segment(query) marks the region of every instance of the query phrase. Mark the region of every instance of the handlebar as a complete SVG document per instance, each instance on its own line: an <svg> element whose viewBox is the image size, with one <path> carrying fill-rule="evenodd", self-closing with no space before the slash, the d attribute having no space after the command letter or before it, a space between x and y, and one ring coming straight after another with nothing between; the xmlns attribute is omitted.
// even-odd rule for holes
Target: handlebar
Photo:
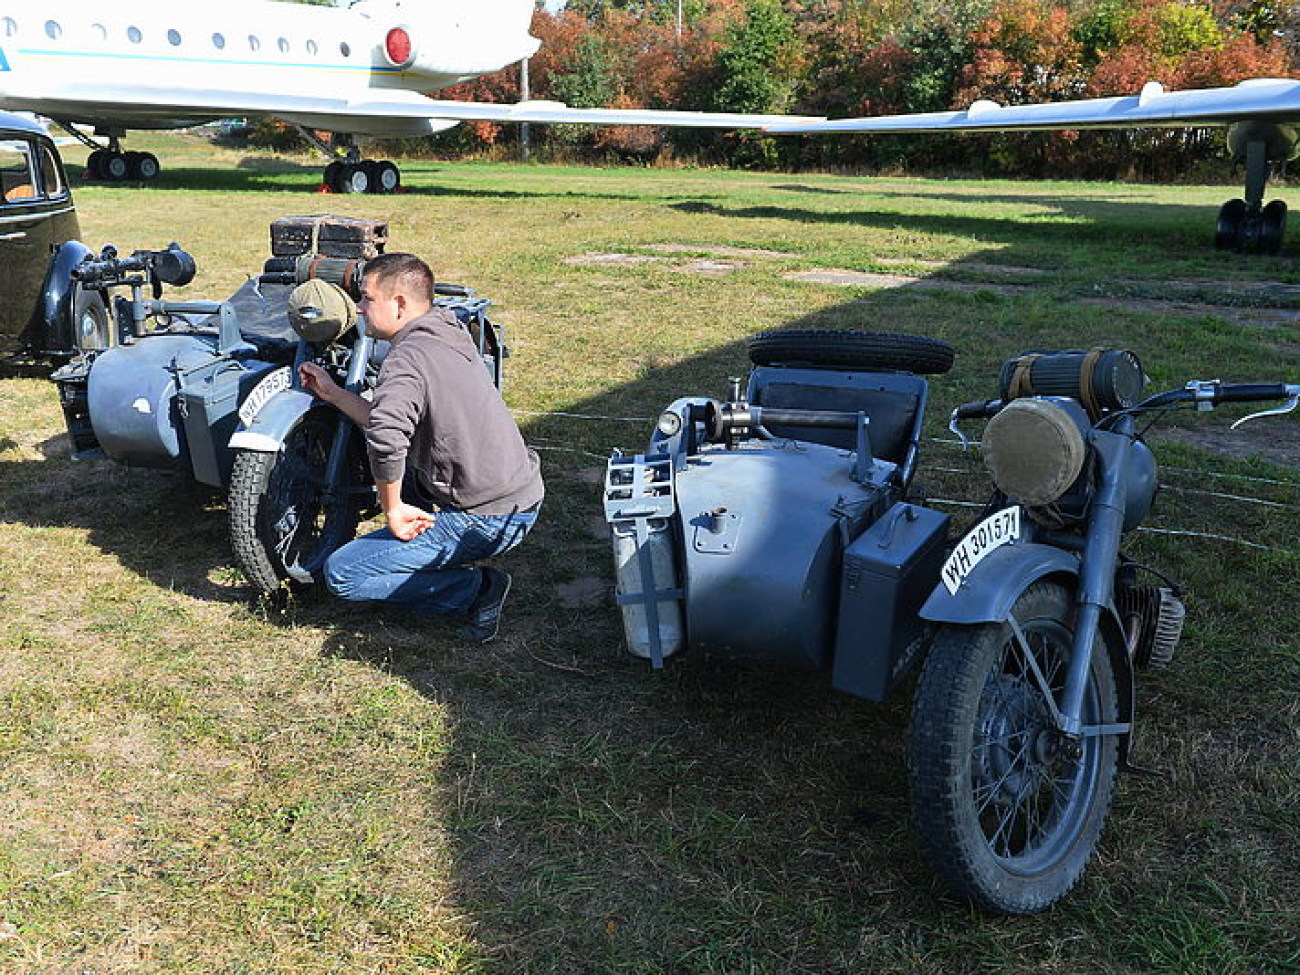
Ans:
<svg viewBox="0 0 1300 975"><path fill-rule="evenodd" d="M119 258L116 249L110 245L104 247L98 259L87 259L70 270L70 276L84 288L101 289L122 285L144 284L146 280L158 287L162 284L181 287L192 282L196 272L195 259L173 242L166 249L157 251L139 250L124 258ZM132 279L131 275L142 275L145 277Z"/></svg>

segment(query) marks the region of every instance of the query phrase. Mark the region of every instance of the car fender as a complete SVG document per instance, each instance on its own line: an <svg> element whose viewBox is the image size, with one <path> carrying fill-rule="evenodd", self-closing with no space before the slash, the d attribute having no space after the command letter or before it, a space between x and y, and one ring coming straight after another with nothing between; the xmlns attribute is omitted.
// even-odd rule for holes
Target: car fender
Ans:
<svg viewBox="0 0 1300 975"><path fill-rule="evenodd" d="M48 264L37 309L24 336L26 343L37 349L62 352L75 352L74 296L79 284L71 277L71 271L86 259L94 257L94 252L81 241L70 240L56 246Z"/></svg>
<svg viewBox="0 0 1300 975"><path fill-rule="evenodd" d="M262 452L277 452L300 418L321 402L310 393L297 389L286 389L277 393L263 405L249 424L241 423L229 441L230 448L234 450L248 450Z"/></svg>

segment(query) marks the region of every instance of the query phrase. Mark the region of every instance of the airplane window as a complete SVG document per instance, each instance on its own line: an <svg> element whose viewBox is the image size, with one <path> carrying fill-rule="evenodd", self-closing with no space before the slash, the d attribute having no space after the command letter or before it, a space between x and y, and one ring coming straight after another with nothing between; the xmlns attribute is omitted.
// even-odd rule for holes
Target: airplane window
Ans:
<svg viewBox="0 0 1300 975"><path fill-rule="evenodd" d="M281 53L288 53L290 49L290 44L288 40L282 37L277 40L277 47Z"/></svg>
<svg viewBox="0 0 1300 975"><path fill-rule="evenodd" d="M178 46L181 44L182 40L181 34L175 29L169 29L167 33L168 42L173 46Z"/></svg>
<svg viewBox="0 0 1300 975"><path fill-rule="evenodd" d="M5 16L0 23L2 26L5 37L12 37L16 35L18 31L18 25L14 18Z"/></svg>
<svg viewBox="0 0 1300 975"><path fill-rule="evenodd" d="M309 54L315 56L318 52L318 48L317 43L313 40L309 39L306 43L306 49Z"/></svg>
<svg viewBox="0 0 1300 975"><path fill-rule="evenodd" d="M66 189L62 177L61 171L52 151L48 146L42 145L40 149L40 166L43 179L45 196L56 197L65 195Z"/></svg>
<svg viewBox="0 0 1300 975"><path fill-rule="evenodd" d="M224 49L226 42L224 35L218 32L212 35L212 42L214 47L218 49Z"/></svg>
<svg viewBox="0 0 1300 975"><path fill-rule="evenodd" d="M60 40L62 33L62 26L56 21L50 20L45 23L45 32L48 37L53 40Z"/></svg>
<svg viewBox="0 0 1300 975"><path fill-rule="evenodd" d="M142 32L138 27L132 26L127 29L126 35L128 39L131 43L138 44L142 41Z"/></svg>
<svg viewBox="0 0 1300 975"><path fill-rule="evenodd" d="M37 198L34 176L31 164L31 146L27 141L11 139L0 141L0 194L5 202L26 202Z"/></svg>
<svg viewBox="0 0 1300 975"><path fill-rule="evenodd" d="M349 44L346 42L341 42L339 46L341 55L346 58L351 56L351 50Z"/></svg>
<svg viewBox="0 0 1300 975"><path fill-rule="evenodd" d="M255 35L249 35L248 40L250 51L256 52L260 50L260 39Z"/></svg>
<svg viewBox="0 0 1300 975"><path fill-rule="evenodd" d="M92 33L97 40L103 41L107 40L108 34L107 28L102 23L95 23L91 25Z"/></svg>

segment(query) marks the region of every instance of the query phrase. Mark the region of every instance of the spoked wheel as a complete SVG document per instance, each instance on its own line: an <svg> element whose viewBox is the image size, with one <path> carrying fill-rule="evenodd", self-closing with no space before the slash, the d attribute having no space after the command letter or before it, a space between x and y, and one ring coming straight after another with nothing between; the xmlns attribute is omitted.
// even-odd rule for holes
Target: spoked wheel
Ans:
<svg viewBox="0 0 1300 975"><path fill-rule="evenodd" d="M265 593L274 593L290 583L310 583L317 580L329 555L356 535L362 486L368 483L363 452L358 446L355 433L348 449L346 485L332 492L326 482L326 469L339 417L333 409L316 409L302 416L277 453L244 450L237 453L232 471L229 494L229 515L233 551L249 582Z"/></svg>
<svg viewBox="0 0 1300 975"><path fill-rule="evenodd" d="M1080 878L1095 848L1109 808L1117 757L1115 736L1085 736L1076 744L1057 733L1046 694L1060 702L1072 641L1072 607L1068 592L1057 584L1037 583L1021 596L1013 610L1029 648L1026 653L1008 624L945 627L936 638L918 686L910 732L908 760L912 815L924 854L932 870L949 889L992 913L1020 915L1042 911L1066 894ZM1114 723L1116 708L1115 679L1105 647L1095 646L1083 706L1084 726Z"/></svg>

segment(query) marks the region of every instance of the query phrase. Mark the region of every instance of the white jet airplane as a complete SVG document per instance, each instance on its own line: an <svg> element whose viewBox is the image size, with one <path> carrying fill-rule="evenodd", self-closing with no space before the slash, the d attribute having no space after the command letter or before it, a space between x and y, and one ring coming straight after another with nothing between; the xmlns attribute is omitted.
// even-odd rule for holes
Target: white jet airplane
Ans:
<svg viewBox="0 0 1300 975"><path fill-rule="evenodd" d="M560 103L540 101L500 104L429 99L427 93L504 68L531 56L541 43L528 33L535 0L358 0L346 9L259 0L226 0L212 5L161 0L139 0L118 4L86 0L48 0L32 6L0 0L0 108L38 113L59 123L93 150L86 164L90 175L106 179L151 179L160 168L153 154L121 151L126 130L179 128L223 118L269 115L298 126L335 160L326 168L326 185L338 192L393 192L400 185L400 170L391 162L362 161L354 143L357 136L418 136L440 131L466 120L748 128L785 120L781 116L639 110L572 109ZM342 136L342 150L313 136L319 130ZM103 146L72 126L91 126Z"/></svg>
<svg viewBox="0 0 1300 975"><path fill-rule="evenodd" d="M978 100L968 110L854 118L812 122L786 120L766 127L770 133L795 134L874 132L887 133L1031 131L1151 127L1226 127L1228 146L1235 162L1245 164L1245 197L1229 200L1219 209L1214 243L1218 248L1275 254L1281 247L1288 208L1281 199L1263 203L1268 174L1296 156L1300 145L1300 81L1289 79L1253 79L1231 87L1166 92L1159 83L1149 82L1139 95L1008 106Z"/></svg>

